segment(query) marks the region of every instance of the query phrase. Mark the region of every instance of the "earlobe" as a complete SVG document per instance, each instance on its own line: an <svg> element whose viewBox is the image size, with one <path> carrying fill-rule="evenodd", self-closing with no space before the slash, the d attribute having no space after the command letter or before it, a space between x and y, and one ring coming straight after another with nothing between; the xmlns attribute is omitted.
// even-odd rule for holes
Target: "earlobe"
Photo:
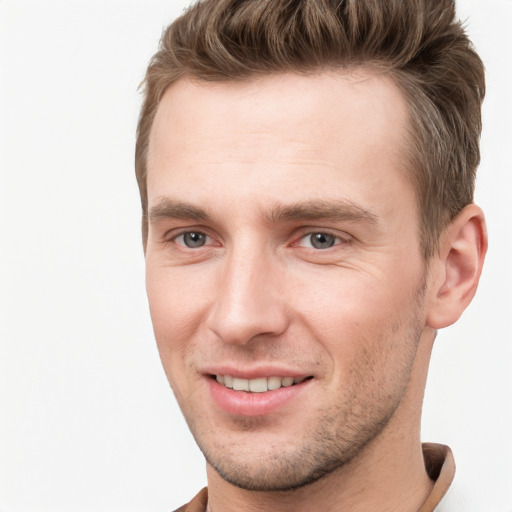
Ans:
<svg viewBox="0 0 512 512"><path fill-rule="evenodd" d="M478 284L487 248L487 234L485 220L482 210L476 204L470 204L464 208L446 228L441 238L441 245L436 266L437 280L433 279L433 286L427 324L435 329L446 327L454 323L458 319L474 297Z"/></svg>

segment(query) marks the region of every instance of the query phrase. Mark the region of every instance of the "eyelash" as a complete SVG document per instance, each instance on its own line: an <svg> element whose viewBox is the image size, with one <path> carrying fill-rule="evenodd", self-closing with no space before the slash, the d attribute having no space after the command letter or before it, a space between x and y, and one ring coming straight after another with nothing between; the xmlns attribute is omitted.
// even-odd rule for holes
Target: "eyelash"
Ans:
<svg viewBox="0 0 512 512"><path fill-rule="evenodd" d="M293 247L301 247L318 252L323 252L335 247L348 244L349 240L331 232L318 230L319 231L310 231L301 235L296 242L291 245ZM211 244L212 237L203 231L199 230L186 230L174 235L170 239L170 241L181 247L191 250L200 249ZM188 235L197 235L205 238L205 242L201 245L194 247L188 246L183 238ZM317 240L321 245L322 241L318 237L328 238L332 239L333 243L327 247L314 247L314 243L312 237L316 235L317 236ZM306 245L304 242L308 240L309 238L310 244ZM181 238L181 242L177 241ZM221 244L213 244L219 246Z"/></svg>
<svg viewBox="0 0 512 512"><path fill-rule="evenodd" d="M212 239L208 234L202 231L198 230L186 230L174 235L170 239L170 241L175 243L175 244L185 248L193 250L204 247L207 243L207 241ZM184 238L187 235L196 235L200 236L205 237L206 240L204 244L196 247L191 247L186 245ZM183 239L182 243L177 242L181 238Z"/></svg>
<svg viewBox="0 0 512 512"><path fill-rule="evenodd" d="M326 251L347 242L348 241L339 236L333 233L326 231L313 231L307 233L300 237L298 241L295 245L305 248L317 251ZM327 241L328 247L321 247L315 246L316 243L320 245L326 243Z"/></svg>

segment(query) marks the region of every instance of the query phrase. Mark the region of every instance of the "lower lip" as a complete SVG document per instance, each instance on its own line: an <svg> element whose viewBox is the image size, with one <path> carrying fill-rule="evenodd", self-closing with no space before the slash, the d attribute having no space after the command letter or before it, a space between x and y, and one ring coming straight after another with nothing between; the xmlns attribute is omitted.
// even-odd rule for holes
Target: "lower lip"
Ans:
<svg viewBox="0 0 512 512"><path fill-rule="evenodd" d="M267 415L280 409L288 404L295 399L307 388L312 379L308 379L298 384L261 393L253 393L242 391L236 391L218 383L217 381L209 377L208 382L209 390L214 401L223 411L229 414L234 415L250 417Z"/></svg>

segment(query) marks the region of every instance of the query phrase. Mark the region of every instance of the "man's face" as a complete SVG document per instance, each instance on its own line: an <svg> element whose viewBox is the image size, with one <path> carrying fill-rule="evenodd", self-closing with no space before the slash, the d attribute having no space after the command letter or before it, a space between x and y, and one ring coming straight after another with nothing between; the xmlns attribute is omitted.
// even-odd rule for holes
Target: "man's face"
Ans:
<svg viewBox="0 0 512 512"><path fill-rule="evenodd" d="M407 112L399 91L389 79L360 70L345 74L330 73L309 77L287 74L240 83L205 84L182 80L171 87L162 100L152 130L148 162L149 231L147 246L147 289L156 338L165 371L193 435L209 462L225 479L244 488L266 490L287 489L306 484L340 466L363 451L397 415L397 408L406 398L418 343L425 335L425 271L418 240L419 225L414 192L403 171Z"/></svg>

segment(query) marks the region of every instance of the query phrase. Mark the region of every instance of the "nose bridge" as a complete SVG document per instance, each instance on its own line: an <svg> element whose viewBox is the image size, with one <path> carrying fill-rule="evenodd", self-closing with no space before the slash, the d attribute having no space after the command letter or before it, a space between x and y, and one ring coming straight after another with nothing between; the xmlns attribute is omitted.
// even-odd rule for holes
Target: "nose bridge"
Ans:
<svg viewBox="0 0 512 512"><path fill-rule="evenodd" d="M209 327L226 343L245 344L258 335L277 335L286 329L286 319L284 310L280 307L277 284L273 278L276 274L277 261L265 250L264 244L259 243L255 240L247 239L232 247L226 256L219 270L217 281L216 299L211 311L209 322Z"/></svg>

